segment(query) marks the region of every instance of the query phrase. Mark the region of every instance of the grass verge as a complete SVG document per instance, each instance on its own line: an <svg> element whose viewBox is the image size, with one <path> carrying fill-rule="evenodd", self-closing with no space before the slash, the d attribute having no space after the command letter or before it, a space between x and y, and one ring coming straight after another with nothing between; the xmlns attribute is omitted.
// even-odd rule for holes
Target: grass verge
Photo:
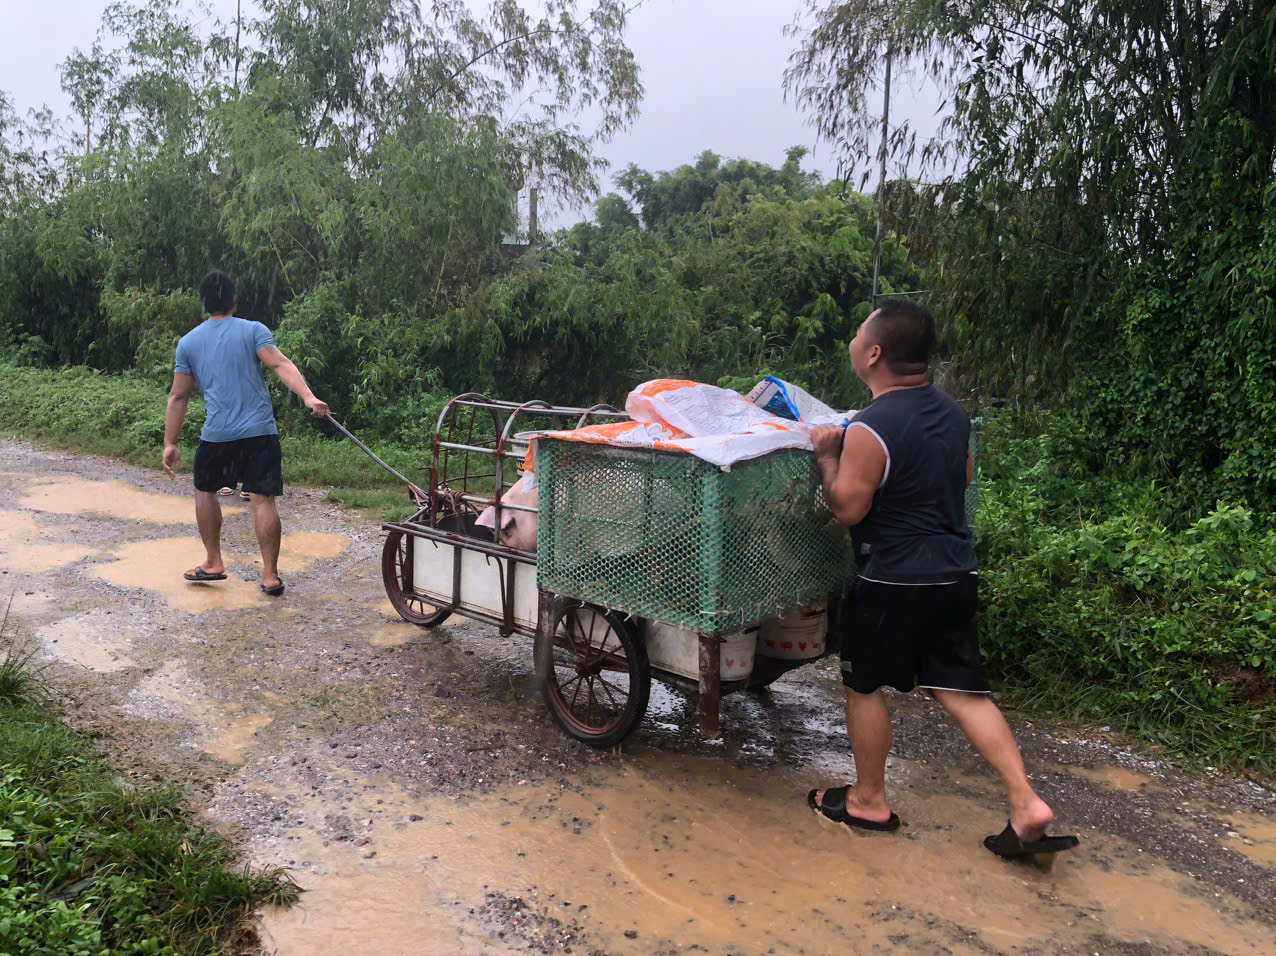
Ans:
<svg viewBox="0 0 1276 956"><path fill-rule="evenodd" d="M283 869L255 871L238 865L231 847L222 837L191 822L177 790L134 790L120 785L108 765L91 743L62 724L48 704L49 689L41 673L33 668L33 647L16 638L7 616L0 625L0 952L24 956L67 956L114 953L196 956L238 952L249 939L252 914L260 904L292 905L301 891Z"/></svg>

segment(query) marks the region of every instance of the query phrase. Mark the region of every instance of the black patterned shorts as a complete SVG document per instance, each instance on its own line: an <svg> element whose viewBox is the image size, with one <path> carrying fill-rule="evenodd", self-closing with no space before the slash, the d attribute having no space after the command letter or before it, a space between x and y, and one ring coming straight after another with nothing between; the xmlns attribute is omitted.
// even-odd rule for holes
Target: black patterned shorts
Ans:
<svg viewBox="0 0 1276 956"><path fill-rule="evenodd" d="M220 488L240 486L244 492L276 497L283 493L282 454L278 435L270 434L222 442L201 441L196 451L194 463L194 480L196 491L217 492Z"/></svg>

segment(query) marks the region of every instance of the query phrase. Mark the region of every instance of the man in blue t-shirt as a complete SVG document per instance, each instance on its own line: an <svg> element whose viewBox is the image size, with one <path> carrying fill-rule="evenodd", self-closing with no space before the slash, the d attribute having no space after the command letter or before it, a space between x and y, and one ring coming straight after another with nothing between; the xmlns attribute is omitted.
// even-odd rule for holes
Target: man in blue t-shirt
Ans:
<svg viewBox="0 0 1276 956"><path fill-rule="evenodd" d="M284 586L277 569L282 527L274 498L283 492L281 448L270 398L261 368L270 368L288 388L302 399L315 417L328 416L328 406L315 397L298 368L275 346L272 333L262 324L233 316L237 289L228 274L215 270L204 277L198 290L209 319L181 338L176 349L175 373L167 410L163 467L172 478L181 458L178 438L193 388L197 383L204 397L207 415L194 463L197 522L206 551L205 561L183 575L190 582L222 581L227 577L220 546L222 515L217 493L220 488L239 484L252 500L256 533L263 560L261 591L274 597L283 594Z"/></svg>
<svg viewBox="0 0 1276 956"><path fill-rule="evenodd" d="M922 305L891 298L865 320L848 348L853 371L870 389L873 401L856 415L845 432L827 425L813 429L812 440L827 502L835 517L851 528L859 579L844 608L841 642L842 678L846 689L848 733L858 778L853 785L809 791L807 805L829 819L862 830L895 831L901 824L886 800L885 768L892 741L890 717L882 687L888 684L905 693L917 686L929 692L955 720L983 758L996 768L1009 795L1010 813L1006 830L985 840L986 847L1005 858L1057 852L1077 846L1076 837L1045 835L1054 813L1031 787L1014 734L990 696L977 639L978 565L963 498L973 470L968 448L971 421L959 405L926 381L937 338L934 318Z"/></svg>

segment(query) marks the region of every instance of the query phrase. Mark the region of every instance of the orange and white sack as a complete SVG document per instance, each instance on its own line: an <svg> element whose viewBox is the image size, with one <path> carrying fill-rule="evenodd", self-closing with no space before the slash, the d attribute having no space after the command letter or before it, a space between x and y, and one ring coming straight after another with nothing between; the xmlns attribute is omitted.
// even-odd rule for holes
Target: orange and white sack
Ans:
<svg viewBox="0 0 1276 956"><path fill-rule="evenodd" d="M688 436L663 443L657 447L673 446L728 470L735 462L760 457L774 451L789 448L811 450L811 425L782 418L762 409L734 391L692 381L661 379L644 383L632 391L626 400L626 411L638 422L666 425Z"/></svg>
<svg viewBox="0 0 1276 956"><path fill-rule="evenodd" d="M728 471L733 463L762 456L777 450L792 448L811 450L810 424L785 419L765 411L734 391L692 381L660 379L644 383L630 393L625 406L633 420L547 433L544 437L581 442L601 443L621 447L637 447L685 453L704 459Z"/></svg>
<svg viewBox="0 0 1276 956"><path fill-rule="evenodd" d="M663 423L647 423L636 421L620 421L566 430L546 433L543 437L590 443L604 444L626 447L657 448L668 449L669 443L676 439L688 437L684 433Z"/></svg>
<svg viewBox="0 0 1276 956"><path fill-rule="evenodd" d="M625 404L626 411L638 422L666 424L683 432L690 437L742 433L761 423L783 423L787 421L760 408L734 391L687 380L657 379L642 384L629 393Z"/></svg>

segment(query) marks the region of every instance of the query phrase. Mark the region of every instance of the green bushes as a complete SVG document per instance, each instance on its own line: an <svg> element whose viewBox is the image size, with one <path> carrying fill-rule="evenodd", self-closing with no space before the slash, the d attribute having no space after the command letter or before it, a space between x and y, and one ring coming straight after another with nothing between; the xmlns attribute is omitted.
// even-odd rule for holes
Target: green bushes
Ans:
<svg viewBox="0 0 1276 956"><path fill-rule="evenodd" d="M0 364L0 429L20 430L24 437L53 439L67 446L154 463L162 451L167 397L154 383L133 375L111 376L83 367L56 372ZM180 439L188 448L197 441L205 417L202 401L193 399Z"/></svg>
<svg viewBox="0 0 1276 956"><path fill-rule="evenodd" d="M1175 524L1172 488L1107 482L1100 493L1076 462L1070 423L1065 421L1035 440L1005 441L994 436L981 481L979 529L983 584L983 644L990 666L1013 699L1124 728L1206 763L1239 763L1271 771L1276 765L1276 531L1260 523L1246 506L1222 502L1201 518Z"/></svg>

